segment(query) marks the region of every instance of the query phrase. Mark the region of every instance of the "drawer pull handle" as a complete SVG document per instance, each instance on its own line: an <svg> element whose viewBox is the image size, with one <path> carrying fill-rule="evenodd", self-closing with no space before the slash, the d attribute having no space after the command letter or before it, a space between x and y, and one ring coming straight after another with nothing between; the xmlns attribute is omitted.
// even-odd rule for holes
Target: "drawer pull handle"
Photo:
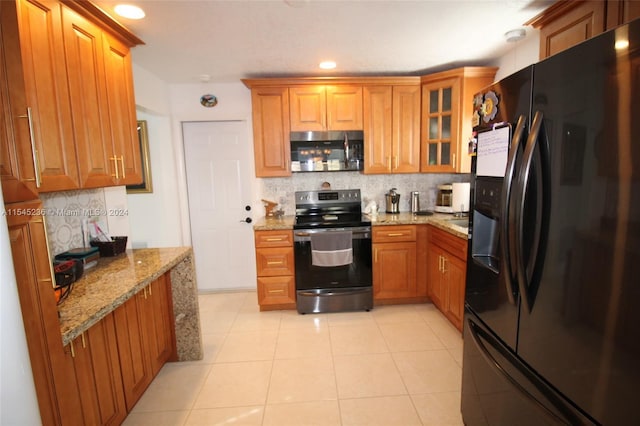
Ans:
<svg viewBox="0 0 640 426"><path fill-rule="evenodd" d="M272 293L284 293L284 290L283 289L279 289L277 290L270 290L267 292Z"/></svg>
<svg viewBox="0 0 640 426"><path fill-rule="evenodd" d="M266 241L271 242L281 241L284 239L280 238L267 238Z"/></svg>
<svg viewBox="0 0 640 426"><path fill-rule="evenodd" d="M387 234L387 236L392 237L400 236L404 236L404 234L402 233L391 233Z"/></svg>
<svg viewBox="0 0 640 426"><path fill-rule="evenodd" d="M283 261L267 261L267 265L280 265L284 263Z"/></svg>

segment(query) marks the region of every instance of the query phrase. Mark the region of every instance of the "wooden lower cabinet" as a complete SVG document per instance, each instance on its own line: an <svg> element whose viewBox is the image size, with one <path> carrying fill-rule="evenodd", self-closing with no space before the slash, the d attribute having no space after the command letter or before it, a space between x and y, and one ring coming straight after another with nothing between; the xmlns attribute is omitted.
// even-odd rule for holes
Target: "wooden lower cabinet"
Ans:
<svg viewBox="0 0 640 426"><path fill-rule="evenodd" d="M171 302L162 296L167 292L167 282L169 278L167 273L143 289L114 311L115 325L127 411L130 411L152 381L165 362L173 357L175 353L175 337L173 333L172 318L167 315L172 310L168 306Z"/></svg>
<svg viewBox="0 0 640 426"><path fill-rule="evenodd" d="M117 345L113 315L109 314L68 345L67 354L72 357L80 396L84 425L120 425L127 416Z"/></svg>
<svg viewBox="0 0 640 426"><path fill-rule="evenodd" d="M147 338L147 348L150 353L151 370L154 377L168 360L175 360L176 356L175 341L175 330L173 326L173 312L170 293L171 287L169 273L165 273L147 287L147 297L142 304L143 308Z"/></svg>
<svg viewBox="0 0 640 426"><path fill-rule="evenodd" d="M37 201L5 205L5 209L18 293L22 314L42 425L70 425L83 424L78 387L75 379L73 360L65 354L62 342L55 298L52 286L53 282L49 260L46 237L46 231L42 216L37 215L42 211L42 203Z"/></svg>
<svg viewBox="0 0 640 426"><path fill-rule="evenodd" d="M466 276L466 263L467 241L432 226L428 226L427 268L429 288L429 296L434 305L461 331L464 308L464 299Z"/></svg>
<svg viewBox="0 0 640 426"><path fill-rule="evenodd" d="M293 243L293 232L289 230L275 230L271 231L255 231L256 262L257 270L257 291L260 310L287 309L295 309L296 298L295 289L295 273Z"/></svg>
<svg viewBox="0 0 640 426"><path fill-rule="evenodd" d="M418 226L412 225L387 226L373 227L372 232L373 267L373 284L374 300L375 304L411 302L417 302L421 296L425 296L418 291L418 283L417 278L418 274L417 261L418 247L417 238Z"/></svg>

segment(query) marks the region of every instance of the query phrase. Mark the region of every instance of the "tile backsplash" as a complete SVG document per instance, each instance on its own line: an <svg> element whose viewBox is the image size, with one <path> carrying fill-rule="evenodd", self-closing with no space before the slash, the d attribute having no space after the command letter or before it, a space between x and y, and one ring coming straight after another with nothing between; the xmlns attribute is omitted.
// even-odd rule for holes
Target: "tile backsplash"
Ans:
<svg viewBox="0 0 640 426"><path fill-rule="evenodd" d="M410 211L410 193L417 190L420 194L421 210L432 209L435 205L437 190L437 185L444 183L467 182L471 179L469 174L437 174L431 173L419 174L367 175L357 172L315 172L311 173L293 173L292 177L278 178L267 178L257 179L258 183L257 191L260 199L266 199L279 203L286 215L295 215L295 208L294 191L319 190L323 182L329 182L332 189L360 189L364 205L371 200L375 200L382 212L385 208L385 195L392 188L396 188L401 195L400 202L400 211Z"/></svg>
<svg viewBox="0 0 640 426"><path fill-rule="evenodd" d="M104 189L94 189L92 190L79 190L39 194L47 213L46 218L46 225L50 251L52 256L68 250L72 248L83 247L82 219L97 218L101 228L107 232L107 222L104 213L106 209Z"/></svg>

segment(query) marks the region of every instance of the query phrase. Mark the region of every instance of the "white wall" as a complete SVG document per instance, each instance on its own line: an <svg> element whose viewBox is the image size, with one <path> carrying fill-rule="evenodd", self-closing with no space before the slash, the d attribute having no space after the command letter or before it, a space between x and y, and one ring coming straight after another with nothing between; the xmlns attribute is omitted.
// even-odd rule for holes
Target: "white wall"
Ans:
<svg viewBox="0 0 640 426"><path fill-rule="evenodd" d="M527 26L527 37L522 41L514 43L514 47L491 65L500 67L496 74L495 80L498 81L527 66L538 62L539 54L539 31Z"/></svg>
<svg viewBox="0 0 640 426"><path fill-rule="evenodd" d="M168 85L147 70L134 64L133 68L135 93L138 119L147 121L150 158L151 177L153 189L153 193L127 194L132 244L134 248L147 247L164 247L190 245L189 239L184 237L179 199L180 183L177 177L177 168L175 157L171 115L171 104Z"/></svg>
<svg viewBox="0 0 640 426"><path fill-rule="evenodd" d="M131 237L134 248L151 247L167 247L184 245L177 193L179 187L176 176L176 168L173 151L173 143L171 137L171 121L168 116L158 115L138 110L138 119L147 121L150 158L151 177L153 193L128 194L129 218L131 229Z"/></svg>
<svg viewBox="0 0 640 426"><path fill-rule="evenodd" d="M6 217L2 216L0 220L0 282L2 286L2 294L0 298L0 346L3 350L0 354L0 425L37 425L41 423L26 340L24 327L16 283L7 226ZM4 205L2 191L0 191L0 204Z"/></svg>

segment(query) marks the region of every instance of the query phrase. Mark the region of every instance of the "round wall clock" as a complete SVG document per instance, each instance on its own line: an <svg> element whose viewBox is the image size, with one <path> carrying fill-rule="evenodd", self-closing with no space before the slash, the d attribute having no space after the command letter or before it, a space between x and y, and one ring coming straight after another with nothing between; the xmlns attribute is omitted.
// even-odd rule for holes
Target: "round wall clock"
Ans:
<svg viewBox="0 0 640 426"><path fill-rule="evenodd" d="M217 97L211 94L206 94L202 96L201 95L200 101L201 105L207 108L211 108L217 105L218 102Z"/></svg>

